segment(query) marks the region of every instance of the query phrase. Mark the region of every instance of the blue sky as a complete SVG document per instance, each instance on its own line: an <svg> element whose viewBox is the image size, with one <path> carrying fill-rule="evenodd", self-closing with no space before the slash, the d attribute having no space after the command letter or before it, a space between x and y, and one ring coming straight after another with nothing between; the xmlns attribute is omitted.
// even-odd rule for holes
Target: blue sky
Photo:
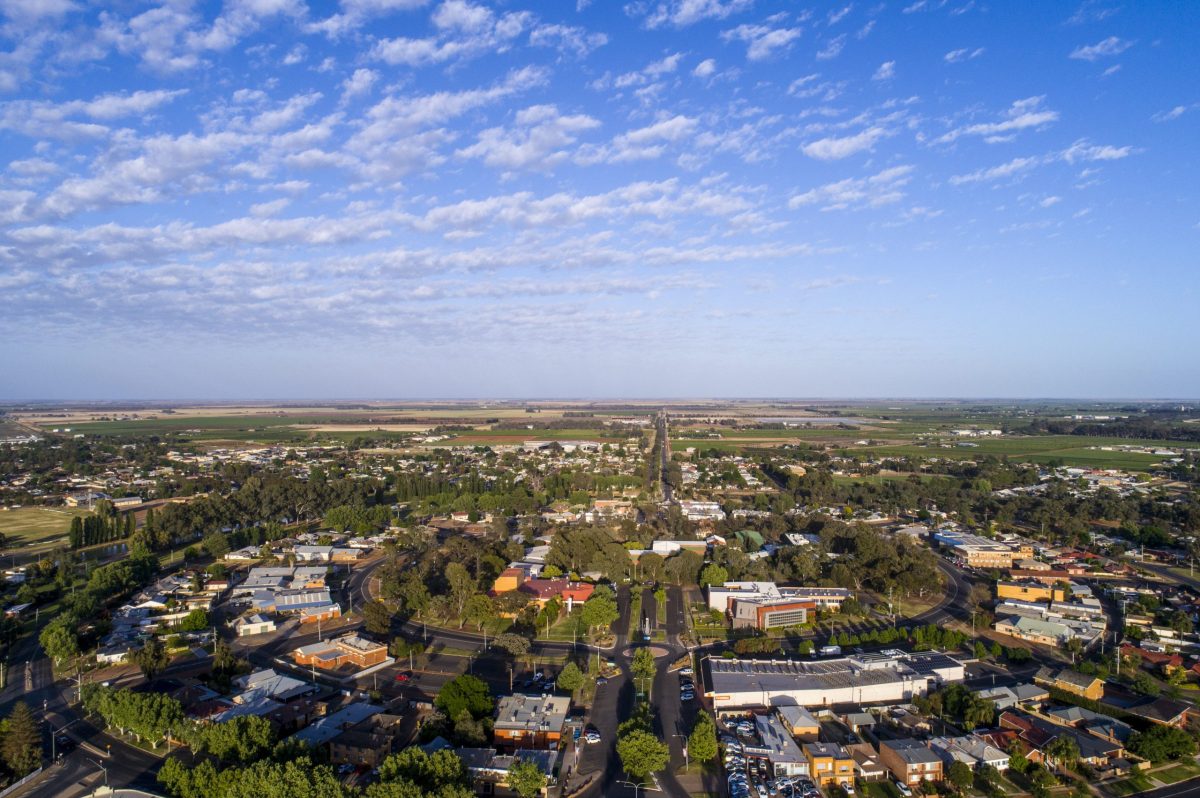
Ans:
<svg viewBox="0 0 1200 798"><path fill-rule="evenodd" d="M971 396L1200 397L1199 271L1200 3L998 3L958 0L805 4L742 0L545 2L232 0L227 3L0 0L0 398L190 398L578 396Z"/></svg>

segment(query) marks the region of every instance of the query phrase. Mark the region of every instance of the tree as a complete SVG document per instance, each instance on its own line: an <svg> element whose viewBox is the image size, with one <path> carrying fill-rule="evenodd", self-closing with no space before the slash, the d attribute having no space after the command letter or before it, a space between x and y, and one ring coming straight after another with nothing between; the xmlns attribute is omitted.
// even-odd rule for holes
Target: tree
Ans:
<svg viewBox="0 0 1200 798"><path fill-rule="evenodd" d="M510 766L506 780L508 786L522 798L534 798L539 795L546 785L546 777L541 768L536 763L522 758Z"/></svg>
<svg viewBox="0 0 1200 798"><path fill-rule="evenodd" d="M609 627L619 616L617 604L611 590L602 590L598 589L585 602L581 611L581 618L590 630Z"/></svg>
<svg viewBox="0 0 1200 798"><path fill-rule="evenodd" d="M495 616L495 605L492 599L486 595L476 594L470 597L465 605L464 620L476 625L477 630L482 630L484 625Z"/></svg>
<svg viewBox="0 0 1200 798"><path fill-rule="evenodd" d="M224 533L218 531L210 533L203 538L202 543L203 548L215 559L220 559L231 550L228 538Z"/></svg>
<svg viewBox="0 0 1200 798"><path fill-rule="evenodd" d="M49 622L43 629L39 636L39 641L47 654L59 664L65 659L75 656L79 653L79 646L76 628L77 624L76 620L68 614L60 616Z"/></svg>
<svg viewBox="0 0 1200 798"><path fill-rule="evenodd" d="M362 608L365 627L368 632L375 634L386 634L390 631L392 616L391 610L384 604L376 599L365 603Z"/></svg>
<svg viewBox="0 0 1200 798"><path fill-rule="evenodd" d="M1195 741L1187 732L1177 728L1163 725L1156 725L1146 731L1133 734L1129 743L1129 749L1134 753L1155 763L1193 756L1198 748Z"/></svg>
<svg viewBox="0 0 1200 798"><path fill-rule="evenodd" d="M137 665L147 679L151 681L166 668L170 661L170 657L159 637L150 637L141 648L131 651L128 657L131 662Z"/></svg>
<svg viewBox="0 0 1200 798"><path fill-rule="evenodd" d="M958 793L963 794L973 784L973 772L970 766L963 762L956 760L950 766L947 773L947 777Z"/></svg>
<svg viewBox="0 0 1200 798"><path fill-rule="evenodd" d="M529 653L531 646L530 639L516 633L506 632L496 636L493 642L493 646L505 651L512 657L517 658L524 656Z"/></svg>
<svg viewBox="0 0 1200 798"><path fill-rule="evenodd" d="M728 571L723 567L715 563L710 563L703 568L700 573L699 583L701 587L706 587L712 585L721 585L729 580Z"/></svg>
<svg viewBox="0 0 1200 798"><path fill-rule="evenodd" d="M494 702L486 683L470 674L461 674L441 687L434 704L450 718L456 718L463 709L467 709L474 718L492 713Z"/></svg>
<svg viewBox="0 0 1200 798"><path fill-rule="evenodd" d="M639 780L644 779L651 773L664 769L669 762L669 747L650 732L638 729L619 737L616 748L624 769L633 778Z"/></svg>
<svg viewBox="0 0 1200 798"><path fill-rule="evenodd" d="M718 750L715 725L711 717L707 712L702 710L698 714L688 739L688 750L689 758L701 762L709 761L717 755Z"/></svg>
<svg viewBox="0 0 1200 798"><path fill-rule="evenodd" d="M562 669L558 675L557 680L557 685L563 689L573 693L583 685L584 681L584 675L578 666L573 662L568 662Z"/></svg>
<svg viewBox="0 0 1200 798"><path fill-rule="evenodd" d="M636 678L653 679L657 669L656 667L653 653L647 648L640 648L635 651L631 667L632 672Z"/></svg>
<svg viewBox="0 0 1200 798"><path fill-rule="evenodd" d="M1058 767L1070 767L1079 759L1080 753L1079 747L1074 737L1065 734L1061 734L1053 739L1046 745L1044 750L1046 757Z"/></svg>
<svg viewBox="0 0 1200 798"><path fill-rule="evenodd" d="M199 727L191 742L193 747L210 753L223 763L235 762L248 764L270 754L276 740L276 733L273 725L266 719L256 715L240 716L224 722L205 724Z"/></svg>
<svg viewBox="0 0 1200 798"><path fill-rule="evenodd" d="M24 701L17 701L7 721L7 728L0 746L0 754L8 767L16 776L23 776L40 766L42 755L42 736L32 712Z"/></svg>
<svg viewBox="0 0 1200 798"><path fill-rule="evenodd" d="M206 610L202 608L198 608L191 611L185 618L181 620L178 626L181 631L196 632L209 628L210 622L208 614Z"/></svg>

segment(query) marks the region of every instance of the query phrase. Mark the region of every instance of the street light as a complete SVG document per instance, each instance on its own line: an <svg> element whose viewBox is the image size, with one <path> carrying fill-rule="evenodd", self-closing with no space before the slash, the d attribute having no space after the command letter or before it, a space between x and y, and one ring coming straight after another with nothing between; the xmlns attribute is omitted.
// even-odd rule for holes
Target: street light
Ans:
<svg viewBox="0 0 1200 798"><path fill-rule="evenodd" d="M107 789L108 785L108 781L107 768L101 761L95 759L91 759L102 771L104 775L104 785Z"/></svg>
<svg viewBox="0 0 1200 798"><path fill-rule="evenodd" d="M690 766L689 755L688 757L687 735L678 732L672 735L683 740L682 744L682 752L685 758L685 773L689 771Z"/></svg>
<svg viewBox="0 0 1200 798"><path fill-rule="evenodd" d="M633 788L635 792L634 798L637 798L637 790L654 784L654 782L637 783L629 781L623 781L619 782L624 786Z"/></svg>

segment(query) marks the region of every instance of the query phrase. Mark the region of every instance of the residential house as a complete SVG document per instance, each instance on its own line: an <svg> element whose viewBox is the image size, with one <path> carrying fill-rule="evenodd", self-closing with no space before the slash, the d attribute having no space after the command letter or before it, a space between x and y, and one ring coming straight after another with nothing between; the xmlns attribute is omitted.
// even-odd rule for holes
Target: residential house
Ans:
<svg viewBox="0 0 1200 798"><path fill-rule="evenodd" d="M943 760L923 743L912 739L897 739L880 741L879 752L881 761L893 775L895 779L911 787L918 785L923 781L940 781L943 777Z"/></svg>
<svg viewBox="0 0 1200 798"><path fill-rule="evenodd" d="M379 766L386 757L397 750L400 742L400 728L403 716L381 712L347 728L328 742L330 761L334 764L346 763L374 768Z"/></svg>
<svg viewBox="0 0 1200 798"><path fill-rule="evenodd" d="M802 742L817 742L820 734L820 723L805 707L791 705L783 705L775 708L779 717L788 733Z"/></svg>
<svg viewBox="0 0 1200 798"><path fill-rule="evenodd" d="M844 746L855 762L855 776L863 781L870 782L882 781L886 779L888 772L876 750L869 743L859 743Z"/></svg>
<svg viewBox="0 0 1200 798"><path fill-rule="evenodd" d="M1083 697L1092 700L1099 700L1103 695L1104 690L1103 681L1097 677L1065 668L1056 671L1043 666L1034 676L1035 683Z"/></svg>
<svg viewBox="0 0 1200 798"><path fill-rule="evenodd" d="M365 639L354 633L350 633L329 641L312 644L295 649L292 653L293 659L298 665L314 667L332 671L347 666L353 669L361 670L385 663L389 660L386 645Z"/></svg>
<svg viewBox="0 0 1200 798"><path fill-rule="evenodd" d="M845 783L852 783L855 776L855 761L847 750L841 744L815 742L803 744L802 749L808 762L809 778L822 787Z"/></svg>

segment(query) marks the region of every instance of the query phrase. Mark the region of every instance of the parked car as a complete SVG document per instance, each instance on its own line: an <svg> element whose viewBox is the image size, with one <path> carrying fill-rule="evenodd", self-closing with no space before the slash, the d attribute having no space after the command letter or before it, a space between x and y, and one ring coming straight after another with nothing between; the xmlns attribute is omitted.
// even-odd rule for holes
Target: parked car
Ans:
<svg viewBox="0 0 1200 798"><path fill-rule="evenodd" d="M586 733L583 737L587 743L592 744L600 743L602 738L598 731L593 730Z"/></svg>
<svg viewBox="0 0 1200 798"><path fill-rule="evenodd" d="M894 781L893 783L898 792L905 798L911 798L913 793L910 787L905 783L898 781Z"/></svg>
<svg viewBox="0 0 1200 798"><path fill-rule="evenodd" d="M596 677L596 686L602 686L608 684L608 678L601 676Z"/></svg>
<svg viewBox="0 0 1200 798"><path fill-rule="evenodd" d="M403 672L399 673L395 677L395 681L403 683L409 681L411 677L408 673Z"/></svg>
<svg viewBox="0 0 1200 798"><path fill-rule="evenodd" d="M681 668L679 672L682 676L693 676L694 672L693 668L689 666L684 666L686 667Z"/></svg>

